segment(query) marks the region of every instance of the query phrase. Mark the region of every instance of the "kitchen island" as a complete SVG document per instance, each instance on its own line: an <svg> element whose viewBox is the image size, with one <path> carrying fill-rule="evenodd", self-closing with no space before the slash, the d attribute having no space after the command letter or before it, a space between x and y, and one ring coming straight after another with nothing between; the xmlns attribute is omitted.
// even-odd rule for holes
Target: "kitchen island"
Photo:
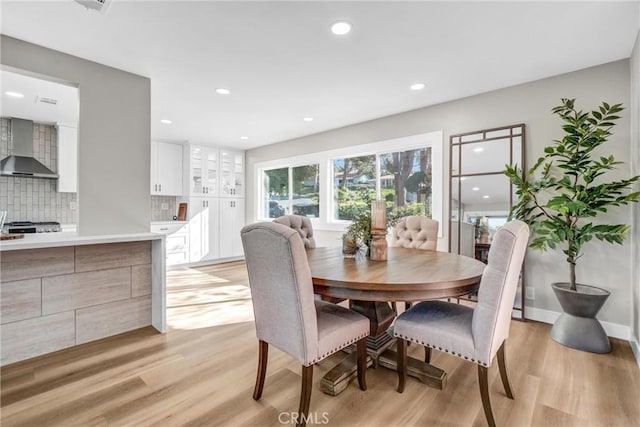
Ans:
<svg viewBox="0 0 640 427"><path fill-rule="evenodd" d="M23 239L0 241L0 296L1 364L6 365L47 353L151 325L162 333L166 331L166 317L165 236L153 233L83 236L73 232L27 234Z"/></svg>

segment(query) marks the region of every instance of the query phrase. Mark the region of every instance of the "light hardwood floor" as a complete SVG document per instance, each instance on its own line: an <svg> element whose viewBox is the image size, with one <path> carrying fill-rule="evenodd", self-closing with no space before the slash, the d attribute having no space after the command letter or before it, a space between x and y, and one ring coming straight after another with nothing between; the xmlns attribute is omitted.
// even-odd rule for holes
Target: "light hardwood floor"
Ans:
<svg viewBox="0 0 640 427"><path fill-rule="evenodd" d="M168 273L168 333L163 335L147 328L79 346L5 367L1 371L1 426L148 426L274 426L289 422L289 413L297 410L301 382L299 362L271 347L265 389L260 402L251 399L257 364L257 345L244 263L237 262L215 266L174 270ZM512 402L504 394L496 365L490 369L490 391L496 422L502 426L634 426L640 421L640 370L633 357L628 342L613 339L611 354L599 355L570 350L549 339L550 326L542 323L514 321L506 349L507 366L516 399ZM429 388L410 377L403 395L396 393L397 375L381 367L367 372L368 391L362 393L354 382L338 397L325 396L319 389L320 377L342 357L336 354L315 367L311 411L318 425L345 426L410 426L414 425L486 426L477 385L476 366L446 354L434 352L432 362L448 372L448 385L441 391ZM408 353L421 357L421 348L411 345Z"/></svg>

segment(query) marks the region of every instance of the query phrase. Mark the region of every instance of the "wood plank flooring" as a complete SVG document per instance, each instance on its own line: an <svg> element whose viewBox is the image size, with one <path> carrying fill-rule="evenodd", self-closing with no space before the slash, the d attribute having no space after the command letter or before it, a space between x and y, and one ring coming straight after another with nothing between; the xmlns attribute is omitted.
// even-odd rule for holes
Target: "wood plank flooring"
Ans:
<svg viewBox="0 0 640 427"><path fill-rule="evenodd" d="M196 268L185 268L168 272L168 332L163 335L149 327L14 364L1 369L1 426L271 426L291 424L289 413L296 412L300 390L300 364L285 354L271 347L266 382L262 399L256 403L251 397L256 372L257 350L246 270L242 262ZM634 359L628 342L614 339L611 354L601 355L580 352L563 347L549 338L550 326L542 323L514 321L506 348L507 367L516 399L512 401L505 396L496 365L489 372L490 389L496 422L501 426L631 426L640 421L640 370ZM354 382L337 398L326 395L319 391L320 377L339 361L341 355L335 355L316 366L311 404L315 424L335 426L486 426L480 399L475 365L436 351L431 360L448 373L448 386L442 391L429 388L410 377L402 395L395 391L397 380L396 373L380 367L367 373L368 390L362 393ZM411 345L408 353L421 357L421 348Z"/></svg>

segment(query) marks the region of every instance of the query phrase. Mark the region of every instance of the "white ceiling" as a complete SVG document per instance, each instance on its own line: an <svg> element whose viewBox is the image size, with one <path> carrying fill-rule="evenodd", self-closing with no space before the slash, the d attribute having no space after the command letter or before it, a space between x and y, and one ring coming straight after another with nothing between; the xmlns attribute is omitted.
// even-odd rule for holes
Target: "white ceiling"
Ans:
<svg viewBox="0 0 640 427"><path fill-rule="evenodd" d="M0 116L28 119L39 123L62 124L77 126L78 118L78 88L11 72L4 70L0 70L0 84L3 96L0 105ZM24 98L17 98L5 95L5 91L10 91L22 94ZM48 103L41 102L41 98L45 98L58 101L55 105Z"/></svg>
<svg viewBox="0 0 640 427"><path fill-rule="evenodd" d="M104 15L87 9L72 1L2 1L1 33L151 78L152 102L152 137L250 148L322 131L629 57L639 28L638 2L490 2L328 2L322 1L272 2L112 1ZM352 21L353 31L343 38L329 33L329 25L340 18ZM409 84L420 81L428 84L424 91L409 91ZM216 95L215 88L230 88L231 95ZM172 125L161 125L163 117L173 121ZM315 118L313 122L303 122L305 115Z"/></svg>

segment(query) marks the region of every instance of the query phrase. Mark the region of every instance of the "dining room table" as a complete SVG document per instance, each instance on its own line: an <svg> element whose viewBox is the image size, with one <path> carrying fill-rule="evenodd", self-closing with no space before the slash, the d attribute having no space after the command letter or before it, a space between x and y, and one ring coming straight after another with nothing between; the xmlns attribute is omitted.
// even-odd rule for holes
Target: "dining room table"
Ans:
<svg viewBox="0 0 640 427"><path fill-rule="evenodd" d="M341 247L318 247L306 250L315 293L329 300L349 300L349 307L367 317L370 322L370 335L367 341L368 352L374 366L396 369L396 352L390 348L395 341L391 326L397 314L388 303L401 301L416 302L426 300L460 297L477 291L486 264L472 258L452 253L389 246L386 261L375 261L367 257L360 259L344 256ZM355 353L347 356L324 376L321 382L321 390L327 394L338 395L356 375ZM408 374L433 387L442 389L446 383L446 372L424 361L409 357Z"/></svg>

